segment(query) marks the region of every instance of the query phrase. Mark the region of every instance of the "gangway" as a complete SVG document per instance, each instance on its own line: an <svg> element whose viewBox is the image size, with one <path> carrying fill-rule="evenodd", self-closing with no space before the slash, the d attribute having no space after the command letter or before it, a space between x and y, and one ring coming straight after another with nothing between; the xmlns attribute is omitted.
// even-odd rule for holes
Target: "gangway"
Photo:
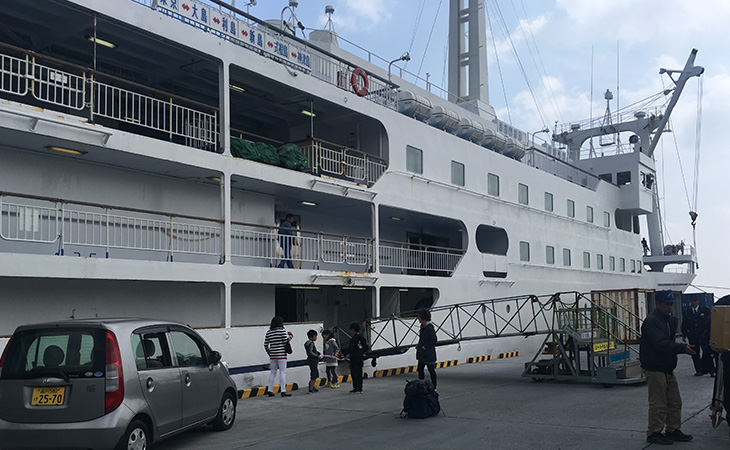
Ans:
<svg viewBox="0 0 730 450"><path fill-rule="evenodd" d="M506 337L542 335L546 336L538 353L525 366L523 376L530 377L537 381L548 379L568 379L606 384L626 384L644 381L637 364L639 329L643 319L606 295L574 292L561 292L546 296L529 295L467 302L430 308L432 319L438 338L437 346L458 345L462 342ZM404 353L417 345L419 328L415 310L371 320L367 325L371 351L365 357L372 358L374 367L379 357Z"/></svg>

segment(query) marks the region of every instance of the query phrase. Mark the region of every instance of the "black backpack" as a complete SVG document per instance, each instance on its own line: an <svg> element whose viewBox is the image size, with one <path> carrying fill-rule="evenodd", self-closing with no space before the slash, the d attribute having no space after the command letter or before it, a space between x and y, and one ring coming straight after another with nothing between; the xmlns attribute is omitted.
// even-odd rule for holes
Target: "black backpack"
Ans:
<svg viewBox="0 0 730 450"><path fill-rule="evenodd" d="M401 416L411 418L425 418L433 416L437 414L441 411L438 395L433 385L430 381L422 380L416 380L412 381L407 381L404 391L405 395Z"/></svg>

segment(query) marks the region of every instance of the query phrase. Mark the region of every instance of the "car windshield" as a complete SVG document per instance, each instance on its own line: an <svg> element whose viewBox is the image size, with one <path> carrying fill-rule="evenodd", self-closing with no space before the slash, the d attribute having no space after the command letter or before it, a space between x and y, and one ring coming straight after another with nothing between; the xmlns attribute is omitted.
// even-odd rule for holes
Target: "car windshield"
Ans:
<svg viewBox="0 0 730 450"><path fill-rule="evenodd" d="M63 329L54 328L48 329L26 330L16 333L10 343L5 363L0 374L1 379L13 379L34 378L40 376L54 376L66 379L82 377L100 377L104 375L104 337L103 330L97 329Z"/></svg>

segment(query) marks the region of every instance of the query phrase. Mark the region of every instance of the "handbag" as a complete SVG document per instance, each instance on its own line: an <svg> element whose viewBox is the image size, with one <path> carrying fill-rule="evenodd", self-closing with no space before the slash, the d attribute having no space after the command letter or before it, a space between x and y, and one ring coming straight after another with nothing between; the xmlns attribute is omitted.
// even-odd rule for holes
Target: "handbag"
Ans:
<svg viewBox="0 0 730 450"><path fill-rule="evenodd" d="M293 352L290 342L291 341L287 341L285 345L285 349L287 354L292 354Z"/></svg>

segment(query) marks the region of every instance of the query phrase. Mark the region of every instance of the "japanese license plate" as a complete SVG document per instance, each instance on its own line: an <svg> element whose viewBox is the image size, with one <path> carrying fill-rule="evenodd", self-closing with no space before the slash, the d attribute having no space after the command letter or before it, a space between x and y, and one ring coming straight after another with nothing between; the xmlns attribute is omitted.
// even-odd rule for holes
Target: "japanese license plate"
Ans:
<svg viewBox="0 0 730 450"><path fill-rule="evenodd" d="M33 406L52 406L63 405L65 400L65 387L44 387L42 388L34 388L32 393L31 404Z"/></svg>

